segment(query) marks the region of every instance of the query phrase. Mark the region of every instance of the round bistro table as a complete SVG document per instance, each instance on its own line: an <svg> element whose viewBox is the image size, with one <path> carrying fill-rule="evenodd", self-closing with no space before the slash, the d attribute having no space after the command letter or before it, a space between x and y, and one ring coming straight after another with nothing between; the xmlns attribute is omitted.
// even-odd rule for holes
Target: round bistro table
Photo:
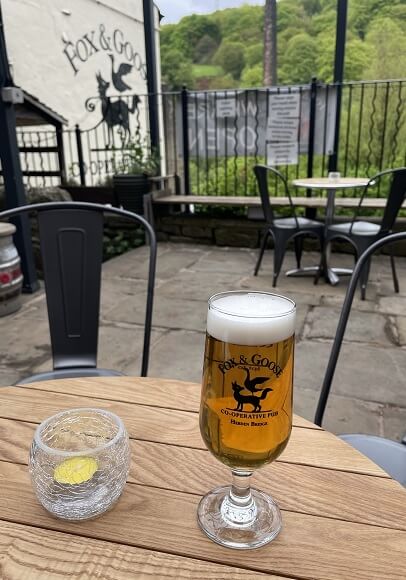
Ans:
<svg viewBox="0 0 406 580"><path fill-rule="evenodd" d="M200 384L176 380L124 377L64 379L0 388L0 578L40 580L99 578L113 580L197 578L201 580L242 579L384 580L404 580L406 576L406 491L380 468L340 439L299 416L294 416L292 434L286 449L277 461L258 470L253 476L253 484L274 496L282 511L283 529L274 542L255 550L231 550L215 544L199 529L196 513L200 497L213 487L230 482L230 472L207 451L199 433ZM122 496L110 511L94 520L70 522L51 517L38 502L31 487L27 465L29 450L35 428L43 420L59 411L75 407L96 407L110 410L122 418L129 434L132 457L129 478Z"/></svg>
<svg viewBox="0 0 406 580"><path fill-rule="evenodd" d="M335 205L335 195L337 190L341 190L359 188L364 188L369 182L369 178L345 177L341 177L332 179L327 177L312 177L292 180L292 184L298 188L302 188L327 191L327 200L325 216L325 225L326 227L333 222ZM332 268L328 267L326 272L322 273L330 284L335 285L339 283L339 275L352 275L352 269L340 268ZM286 274L287 276L310 275L315 276L319 270L321 266L313 266L309 267L289 270Z"/></svg>

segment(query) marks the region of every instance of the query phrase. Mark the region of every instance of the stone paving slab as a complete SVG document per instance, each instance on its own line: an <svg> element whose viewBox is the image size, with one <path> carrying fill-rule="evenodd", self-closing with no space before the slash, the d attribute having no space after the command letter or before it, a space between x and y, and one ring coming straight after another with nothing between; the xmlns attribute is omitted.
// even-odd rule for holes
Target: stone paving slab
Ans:
<svg viewBox="0 0 406 580"><path fill-rule="evenodd" d="M381 312L396 315L406 315L406 296L400 296L395 294L392 296L386 296L379 299L378 307Z"/></svg>
<svg viewBox="0 0 406 580"><path fill-rule="evenodd" d="M149 376L168 378L176 378L200 383L202 375L205 333L182 330L171 330L166 333L154 347L151 356L149 372ZM132 368L130 365L126 370L131 375Z"/></svg>
<svg viewBox="0 0 406 580"><path fill-rule="evenodd" d="M344 337L345 341L379 345L386 346L393 346L395 343L395 337L391 322L388 317L382 314L374 312L363 312L353 309L348 322ZM342 309L325 306L317 306L312 308L306 320L306 326L304 330L304 337L308 339L333 339L335 336L340 315Z"/></svg>
<svg viewBox="0 0 406 580"><path fill-rule="evenodd" d="M161 296L181 298L184 300L201 300L205 302L214 294L223 291L228 288L233 289L238 289L241 285L242 276L238 274L234 274L218 272L211 272L209 277L206 272L196 271L192 265L191 268L179 271L176 276L161 283L156 292L157 302Z"/></svg>
<svg viewBox="0 0 406 580"><path fill-rule="evenodd" d="M362 401L358 399L349 399L338 395L333 391L329 397L323 421L323 428L334 433L370 433L395 439L399 439L403 434L404 429L399 429L399 424L395 425L394 424L388 425L387 432L384 434L383 423L383 419L384 405L367 401ZM295 385L293 401L294 412L304 417L314 418L318 399L318 391L311 389L304 389Z"/></svg>
<svg viewBox="0 0 406 580"><path fill-rule="evenodd" d="M394 318L396 319L395 320L398 336L398 341L400 346L406 346L406 316L398 316ZM406 310L405 313L406 315ZM405 355L406 357L406 352Z"/></svg>
<svg viewBox="0 0 406 580"><path fill-rule="evenodd" d="M406 359L405 352L397 347L387 348L360 344L344 343L342 347L335 374L332 389L336 394L361 400L406 407L406 390L405 386L406 366ZM299 388L320 390L331 350L332 342L328 341L305 340L298 343L295 353L295 385Z"/></svg>
<svg viewBox="0 0 406 580"><path fill-rule="evenodd" d="M252 274L255 266L255 256L253 252L248 250L233 250L227 249L223 252L217 252L210 251L206 254L202 256L200 260L196 261L193 267L193 271L210 272L230 273L233 275L237 274L246 275L247 273Z"/></svg>
<svg viewBox="0 0 406 580"><path fill-rule="evenodd" d="M296 278L280 275L276 289L272 288L273 254L267 250L258 277L252 276L259 251L188 244L158 243L157 274L149 375L201 382L207 297L219 291L245 289L275 291L293 298L298 306L294 401L295 411L312 421L348 280L344 277L338 286L332 287L322 280L315 286L312 278ZM389 256L379 256L373 259L366 301L362 302L357 291L328 406L324 427L336 432L356 431L376 434L398 439L406 432L406 259L396 258L401 290L399 296L393 293ZM110 261L103 265L99 365L139 375L144 318L148 247L142 247ZM50 369L50 353L45 299L42 291L34 295L24 295L22 309L17 313L0 319L0 384L10 384L34 372ZM350 268L354 258L349 254L333 254L332 264ZM318 264L318 252L304 253L303 265ZM282 271L295 267L295 255L288 251Z"/></svg>
<svg viewBox="0 0 406 580"><path fill-rule="evenodd" d="M168 297L161 294L155 301L153 312L153 325L156 327L170 329L180 329L195 330L201 332L205 330L207 307L205 301L185 300L182 298ZM143 324L145 316L145 306L146 298L145 294L139 294L132 296L126 296L121 299L117 306L109 311L106 320L114 322L123 322L128 323Z"/></svg>
<svg viewBox="0 0 406 580"><path fill-rule="evenodd" d="M7 320L11 320L12 314L1 319L1 328L0 332L1 340L1 365L7 368L16 369L20 369L22 377L25 373L30 375L30 369L41 363L50 356L50 344L48 323L46 320L28 319L23 317L13 318L12 323L6 324Z"/></svg>

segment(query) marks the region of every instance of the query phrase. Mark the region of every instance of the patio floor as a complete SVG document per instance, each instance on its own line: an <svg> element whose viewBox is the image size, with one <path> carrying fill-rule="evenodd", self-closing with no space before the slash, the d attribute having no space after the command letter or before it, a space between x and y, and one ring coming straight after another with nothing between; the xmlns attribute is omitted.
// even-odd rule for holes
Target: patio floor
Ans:
<svg viewBox="0 0 406 580"><path fill-rule="evenodd" d="M378 434L399 440L406 431L406 258L397 258L401 291L399 295L394 295L388 256L374 257L366 302L355 299L327 410L324 426L335 433L358 432ZM159 243L157 275L149 376L174 378L199 382L201 377L207 299L211 294L229 289L272 290L272 251L265 253L262 267L257 278L252 275L257 254L255 250ZM102 316L100 331L99 365L139 376L145 299L145 283L147 268L147 248L143 247L107 262L103 267ZM321 282L315 287L311 278L288 278L281 274L276 291L296 299L298 307L297 341L294 398L295 411L308 419L312 419L346 287L345 278L336 288ZM47 319L44 296L42 291L32 296L24 296L23 308L17 313L0 319L1 352L0 385L12 384L27 375L51 368ZM351 255L332 254L332 265L352 266ZM303 265L317 264L317 254L306 253ZM293 254L287 254L284 269L294 266Z"/></svg>

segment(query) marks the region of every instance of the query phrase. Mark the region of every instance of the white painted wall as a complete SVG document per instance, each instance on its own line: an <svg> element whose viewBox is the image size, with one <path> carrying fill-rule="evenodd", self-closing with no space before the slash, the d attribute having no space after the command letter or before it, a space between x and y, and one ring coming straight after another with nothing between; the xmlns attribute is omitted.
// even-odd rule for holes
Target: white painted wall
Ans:
<svg viewBox="0 0 406 580"><path fill-rule="evenodd" d="M114 171L114 165L121 155L111 150L128 144L127 133L114 124L111 133L107 122L103 120L102 104L100 98L100 85L110 83L105 94L111 98L110 106L120 113L127 106L132 139L139 133L143 140L147 134L148 109L143 11L143 0L1 0L2 6L8 55L15 83L67 119L70 129L78 124L83 132L82 141L88 184L96 184ZM68 176L77 179L79 174L77 150L74 133L65 133L65 153ZM112 73L117 71L122 64L133 67L121 79L131 88L114 88ZM156 68L160 87L159 12L155 7L155 24L157 48ZM162 115L162 109L159 113L161 132L161 153L164 160L164 147ZM50 161L46 159L42 161L55 169L56 158ZM134 94L140 97L136 109L134 105ZM114 69L111 60L109 55L114 56ZM37 134L36 139L46 138Z"/></svg>
<svg viewBox="0 0 406 580"><path fill-rule="evenodd" d="M111 96L120 94L112 85L110 53L114 56L116 70L121 63L133 64L133 69L122 79L132 88L122 94L145 94L147 90L145 75L145 55L142 0L2 0L7 47L15 82L66 118L71 126L77 123L83 128L94 126L100 117L100 109L92 113L86 110L85 103L88 98L99 94L96 74L100 73L104 80L111 83L106 94Z"/></svg>

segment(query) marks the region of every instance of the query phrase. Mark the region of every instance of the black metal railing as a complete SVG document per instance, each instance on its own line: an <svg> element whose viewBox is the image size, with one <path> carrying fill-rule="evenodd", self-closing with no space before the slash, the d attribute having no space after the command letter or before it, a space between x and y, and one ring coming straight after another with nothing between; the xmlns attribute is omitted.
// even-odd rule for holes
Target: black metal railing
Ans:
<svg viewBox="0 0 406 580"><path fill-rule="evenodd" d="M315 175L325 176L332 167L332 156L337 163L336 169L344 175L370 176L384 169L406 165L406 118L405 101L406 79L381 81L361 81L341 84L341 111L339 127L335 127L337 84L318 83L314 78L308 85L237 90L193 91L166 92L157 95L160 109L162 173L180 175L184 192L206 195L257 195L252 167L260 161L274 165L289 179ZM141 147L146 155L151 153L149 138L148 95L134 95L106 97L100 95L87 100L86 107L95 119L90 129L77 127L63 131L63 153L54 132L20 130L19 141L23 170L31 186L63 180L65 165L67 179L83 185L100 185L108 183L114 173L125 171L135 147ZM290 113L284 114L280 104L290 100L292 105ZM334 151L335 136L338 129L338 151Z"/></svg>
<svg viewBox="0 0 406 580"><path fill-rule="evenodd" d="M61 141L61 136L57 130L30 130L25 128L17 130L17 140L20 153L20 157L22 172L25 183L35 187L54 185L58 185L66 180L64 157L64 153ZM0 177L1 175L1 164L0 166Z"/></svg>

